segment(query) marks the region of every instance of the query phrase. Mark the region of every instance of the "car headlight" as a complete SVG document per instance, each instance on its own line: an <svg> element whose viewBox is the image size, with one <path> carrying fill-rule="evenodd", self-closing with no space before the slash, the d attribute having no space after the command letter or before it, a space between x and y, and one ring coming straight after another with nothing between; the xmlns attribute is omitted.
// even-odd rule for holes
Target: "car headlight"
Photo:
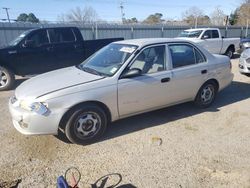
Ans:
<svg viewBox="0 0 250 188"><path fill-rule="evenodd" d="M245 60L247 61L246 62L250 64L250 58L249 58Z"/></svg>
<svg viewBox="0 0 250 188"><path fill-rule="evenodd" d="M43 115L47 112L48 112L48 105L46 103L36 102L30 102L25 100L21 100L19 104L19 107L28 111L34 112L38 114Z"/></svg>
<svg viewBox="0 0 250 188"><path fill-rule="evenodd" d="M246 48L250 48L250 42L244 42L242 45Z"/></svg>

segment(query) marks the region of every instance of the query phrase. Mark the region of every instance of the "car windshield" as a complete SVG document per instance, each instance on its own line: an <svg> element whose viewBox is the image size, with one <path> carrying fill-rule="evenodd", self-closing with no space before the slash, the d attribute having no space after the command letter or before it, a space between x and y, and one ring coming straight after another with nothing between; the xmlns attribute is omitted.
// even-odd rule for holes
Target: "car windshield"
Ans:
<svg viewBox="0 0 250 188"><path fill-rule="evenodd" d="M21 34L9 43L10 46L14 46L18 44L29 32L30 34L30 30L26 31Z"/></svg>
<svg viewBox="0 0 250 188"><path fill-rule="evenodd" d="M202 32L202 30L196 30L194 31L184 31L182 32L177 36L181 37L196 38L198 38Z"/></svg>
<svg viewBox="0 0 250 188"><path fill-rule="evenodd" d="M108 45L97 52L77 67L81 69L81 70L94 74L100 75L103 76L112 76L116 73L126 60L130 57L132 53L136 50L137 46L133 45L121 44L117 44L113 43Z"/></svg>

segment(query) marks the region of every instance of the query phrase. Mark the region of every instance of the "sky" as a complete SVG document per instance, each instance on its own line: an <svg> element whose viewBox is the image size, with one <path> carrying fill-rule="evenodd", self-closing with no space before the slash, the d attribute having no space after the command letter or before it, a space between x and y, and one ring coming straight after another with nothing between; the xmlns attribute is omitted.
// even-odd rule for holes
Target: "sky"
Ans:
<svg viewBox="0 0 250 188"><path fill-rule="evenodd" d="M121 21L121 12L119 8L120 0L0 0L0 19L6 19L6 12L2 7L10 8L9 10L10 18L15 20L20 13L28 13L33 12L40 20L53 21L58 21L58 16L64 13L68 13L70 10L75 8L79 6L83 8L86 6L90 6L96 10L98 16L101 20L112 21ZM190 7L195 6L203 10L205 14L209 15L217 7L223 10L225 14L229 14L233 11L241 4L242 0L191 0L163 0L122 0L124 6L125 18L130 18L135 17L139 20L143 20L149 15L158 12L163 14L163 19L175 19L177 20L182 18L182 13Z"/></svg>

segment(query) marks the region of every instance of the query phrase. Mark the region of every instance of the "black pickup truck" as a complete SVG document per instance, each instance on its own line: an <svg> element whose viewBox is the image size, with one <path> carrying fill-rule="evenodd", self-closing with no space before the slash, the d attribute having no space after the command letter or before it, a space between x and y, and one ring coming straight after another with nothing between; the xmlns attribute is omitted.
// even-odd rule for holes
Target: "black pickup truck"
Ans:
<svg viewBox="0 0 250 188"><path fill-rule="evenodd" d="M15 75L23 76L30 75L34 75L69 66L77 65L101 48L114 41L123 40L123 38L114 38L94 40L84 40L79 29L75 27L58 27L56 28L39 28L26 31L19 36L6 47L0 49L0 90L7 90L11 88L15 81Z"/></svg>

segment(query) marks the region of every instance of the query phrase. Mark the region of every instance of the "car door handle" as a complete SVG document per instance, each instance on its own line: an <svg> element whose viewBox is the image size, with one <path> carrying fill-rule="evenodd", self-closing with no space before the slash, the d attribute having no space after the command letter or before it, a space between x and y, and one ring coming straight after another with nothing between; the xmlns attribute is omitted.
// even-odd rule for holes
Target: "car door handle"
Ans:
<svg viewBox="0 0 250 188"><path fill-rule="evenodd" d="M207 72L207 70L203 70L202 69L201 74L206 74Z"/></svg>
<svg viewBox="0 0 250 188"><path fill-rule="evenodd" d="M169 77L161 79L161 83L169 82L170 80L170 78Z"/></svg>

